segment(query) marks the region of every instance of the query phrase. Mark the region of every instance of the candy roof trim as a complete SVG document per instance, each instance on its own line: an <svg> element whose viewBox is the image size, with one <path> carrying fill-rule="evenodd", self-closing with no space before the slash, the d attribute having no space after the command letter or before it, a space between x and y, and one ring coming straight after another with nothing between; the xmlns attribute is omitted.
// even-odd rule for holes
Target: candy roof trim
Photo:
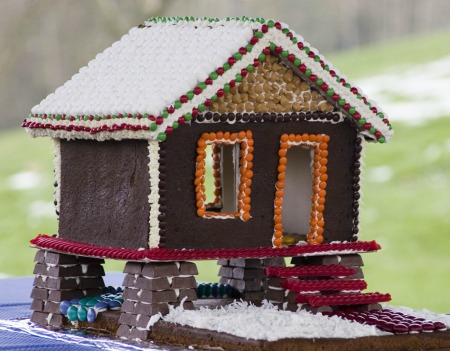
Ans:
<svg viewBox="0 0 450 351"><path fill-rule="evenodd" d="M213 260L223 258L259 258L282 257L307 256L370 252L381 250L381 246L374 241L366 242L362 241L352 242L335 242L327 244L315 245L302 245L279 248L266 247L241 249L174 250L158 248L133 250L134 249L128 249L107 247L83 243L61 238L53 237L44 234L40 234L29 242L33 247L83 256L116 259L132 261L148 261Z"/></svg>
<svg viewBox="0 0 450 351"><path fill-rule="evenodd" d="M237 83L248 73L252 71L271 53L278 55L329 100L350 119L354 120L360 131L367 139L385 142L394 134L386 115L356 87L351 84L300 36L291 31L286 25L270 20L241 18L215 19L169 18L152 18L139 28L134 28L120 40L100 54L70 80L32 109L32 113L22 124L34 136L94 139L98 140L132 138L156 140L162 141L181 124L187 123L199 113L206 110L210 103Z"/></svg>

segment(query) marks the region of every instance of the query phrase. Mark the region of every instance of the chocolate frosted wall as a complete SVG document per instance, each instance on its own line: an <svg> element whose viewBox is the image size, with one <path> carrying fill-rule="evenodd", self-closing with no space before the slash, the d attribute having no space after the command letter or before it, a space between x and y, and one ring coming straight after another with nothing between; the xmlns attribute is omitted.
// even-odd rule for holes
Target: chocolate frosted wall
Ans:
<svg viewBox="0 0 450 351"><path fill-rule="evenodd" d="M160 156L164 158L164 188L161 194L163 198L165 213L159 217L165 223L161 226L162 246L172 249L186 248L191 249L265 247L272 245L275 187L279 159L278 154L281 134L286 133L300 134L305 133L317 134L324 133L330 136L329 144L327 194L324 214L325 224L324 242L351 240L353 223L352 211L353 207L353 174L356 133L355 128L348 122L333 124L322 120L332 119L333 114L316 113L313 120L310 114L295 114L297 121L292 121L290 116L273 119L259 115L243 115L255 123L211 123L184 125L167 138ZM230 219L208 219L197 216L194 182L196 151L197 141L203 132L237 132L248 129L252 130L254 143L253 175L251 189L251 219L245 222L238 218ZM234 115L222 115L216 119L236 118ZM307 116L311 121L303 121Z"/></svg>
<svg viewBox="0 0 450 351"><path fill-rule="evenodd" d="M97 141L78 140L72 141L61 140L61 187L59 230L60 237L77 241L99 245L134 249L143 248L148 248L149 216L150 209L148 199L150 188L149 171L148 144L147 140Z"/></svg>

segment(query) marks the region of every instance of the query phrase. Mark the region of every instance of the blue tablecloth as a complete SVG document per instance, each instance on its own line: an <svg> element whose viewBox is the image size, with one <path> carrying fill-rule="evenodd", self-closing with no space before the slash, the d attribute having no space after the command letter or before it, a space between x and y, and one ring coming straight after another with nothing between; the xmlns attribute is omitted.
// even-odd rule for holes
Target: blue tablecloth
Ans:
<svg viewBox="0 0 450 351"><path fill-rule="evenodd" d="M33 277L0 279L0 350L17 351L27 350L40 351L46 350L51 351L61 350L62 351L76 351L101 350L114 351L137 350L149 350L149 345L145 349L137 346L124 344L118 341L102 338L87 337L69 333L62 333L51 331L35 326L29 322L31 298L29 297L32 287ZM119 273L109 273L105 279L105 284L113 286L122 286L123 274ZM150 350L168 350L167 348L163 348L151 346Z"/></svg>

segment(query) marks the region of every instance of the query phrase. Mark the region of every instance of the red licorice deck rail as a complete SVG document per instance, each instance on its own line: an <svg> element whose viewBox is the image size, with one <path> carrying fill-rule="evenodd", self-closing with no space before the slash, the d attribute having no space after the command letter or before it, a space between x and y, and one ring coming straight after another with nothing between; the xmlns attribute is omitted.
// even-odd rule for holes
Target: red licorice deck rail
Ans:
<svg viewBox="0 0 450 351"><path fill-rule="evenodd" d="M375 241L365 242L348 242L314 245L303 245L280 248L264 247L260 248L191 250L149 249L136 250L107 247L88 244L49 236L41 234L29 242L35 247L69 254L92 257L117 259L131 261L167 261L200 260L242 258L261 258L327 255L366 252L376 251L382 248ZM340 277L346 274L338 274Z"/></svg>
<svg viewBox="0 0 450 351"><path fill-rule="evenodd" d="M363 280L359 279L341 280L292 280L288 279L280 283L280 286L291 291L298 292L308 292L329 290L334 291L359 291L363 290L367 288L367 283Z"/></svg>
<svg viewBox="0 0 450 351"><path fill-rule="evenodd" d="M307 303L314 307L329 306L350 305L361 305L384 302L387 302L391 300L390 294L383 294L377 292L373 293L358 294L360 293L348 294L324 295L315 295L299 294L295 299L295 303Z"/></svg>
<svg viewBox="0 0 450 351"><path fill-rule="evenodd" d="M353 268L337 264L331 265L309 266L282 267L266 267L265 270L267 276L272 277L288 278L289 277L330 277L349 276L355 274L356 270Z"/></svg>

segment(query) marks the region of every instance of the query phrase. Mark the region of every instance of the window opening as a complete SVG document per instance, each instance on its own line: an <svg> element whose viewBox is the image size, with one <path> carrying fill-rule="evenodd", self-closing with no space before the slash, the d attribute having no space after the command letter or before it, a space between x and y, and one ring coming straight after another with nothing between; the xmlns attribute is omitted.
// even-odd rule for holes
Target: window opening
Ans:
<svg viewBox="0 0 450 351"><path fill-rule="evenodd" d="M195 177L195 183L197 214L205 218L240 218L247 221L250 217L250 200L252 172L253 146L252 131L242 131L237 133L221 132L203 133L197 144L197 159Z"/></svg>
<svg viewBox="0 0 450 351"><path fill-rule="evenodd" d="M280 141L278 175L275 192L274 215L274 231L273 242L274 246L294 245L306 239L309 244L319 244L323 242L324 222L323 214L325 207L326 187L327 183L328 143L330 137L325 134L283 134Z"/></svg>

